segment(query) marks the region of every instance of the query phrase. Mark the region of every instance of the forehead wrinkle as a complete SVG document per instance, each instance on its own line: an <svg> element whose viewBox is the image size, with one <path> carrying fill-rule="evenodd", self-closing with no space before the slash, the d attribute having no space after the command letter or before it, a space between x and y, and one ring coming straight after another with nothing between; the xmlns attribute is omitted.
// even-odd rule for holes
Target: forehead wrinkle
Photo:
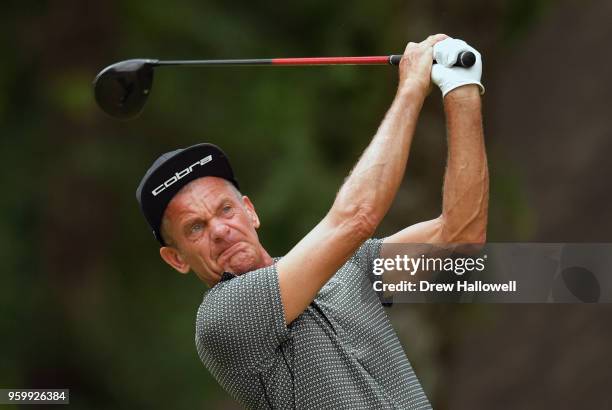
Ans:
<svg viewBox="0 0 612 410"><path fill-rule="evenodd" d="M179 208L175 210L177 222L181 223L186 220L197 218L203 218L202 211L205 208L207 214L211 214L212 207L206 202L209 202L198 196L191 195L180 199L180 203L179 201L174 207Z"/></svg>
<svg viewBox="0 0 612 410"><path fill-rule="evenodd" d="M218 195L207 195L213 198L209 200L203 195L196 195L193 188L181 194L181 191L174 199L181 201L178 203L174 203L172 208L176 218L181 225L186 221L197 219L207 220L208 218L203 217L201 210L203 208L207 210L209 215L214 215L216 211L220 208L228 201L233 202L236 198L233 192L231 193L223 192ZM195 209L191 206L195 203Z"/></svg>

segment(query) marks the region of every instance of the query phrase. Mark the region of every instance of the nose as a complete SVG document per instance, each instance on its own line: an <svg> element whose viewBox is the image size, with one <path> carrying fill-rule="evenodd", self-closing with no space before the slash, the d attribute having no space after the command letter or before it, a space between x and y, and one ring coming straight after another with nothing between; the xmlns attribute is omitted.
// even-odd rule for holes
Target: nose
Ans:
<svg viewBox="0 0 612 410"><path fill-rule="evenodd" d="M211 236L212 242L218 243L229 240L230 228L224 221L220 220L214 220L210 222Z"/></svg>

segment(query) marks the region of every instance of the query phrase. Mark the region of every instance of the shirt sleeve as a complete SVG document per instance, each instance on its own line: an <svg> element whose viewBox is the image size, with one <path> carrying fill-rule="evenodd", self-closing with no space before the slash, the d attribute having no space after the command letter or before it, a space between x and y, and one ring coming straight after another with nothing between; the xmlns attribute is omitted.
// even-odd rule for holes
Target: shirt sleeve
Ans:
<svg viewBox="0 0 612 410"><path fill-rule="evenodd" d="M375 259L379 258L384 240L382 239L373 238L364 242L360 248L355 253L351 259L351 263L356 265L357 269L347 270L350 272L354 272L349 280L358 283L361 300L366 301L381 303L386 306L390 304L392 300L388 299L383 292L379 292L375 291L373 285L375 281L381 280L381 277L374 274L374 263Z"/></svg>
<svg viewBox="0 0 612 410"><path fill-rule="evenodd" d="M207 293L198 311L196 322L196 344L199 356L204 364L223 386L223 379L232 374L257 372L289 336L290 331L285 324L285 316L280 294L276 264L246 273L218 284Z"/></svg>
<svg viewBox="0 0 612 410"><path fill-rule="evenodd" d="M371 282L375 280L375 276L373 273L373 268L374 260L380 257L381 247L382 249L383 239L372 238L367 240L366 240L356 252L353 257L354 260L359 267L359 271L366 276L369 280Z"/></svg>

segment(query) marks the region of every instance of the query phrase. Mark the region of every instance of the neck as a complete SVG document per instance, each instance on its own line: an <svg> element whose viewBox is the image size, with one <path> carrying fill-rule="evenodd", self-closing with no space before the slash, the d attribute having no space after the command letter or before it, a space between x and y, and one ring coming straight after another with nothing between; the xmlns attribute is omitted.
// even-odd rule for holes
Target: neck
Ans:
<svg viewBox="0 0 612 410"><path fill-rule="evenodd" d="M261 266L257 267L260 268L267 267L272 265L273 263L274 262L272 257L268 254L266 250L262 248L262 261Z"/></svg>
<svg viewBox="0 0 612 410"><path fill-rule="evenodd" d="M251 267L252 268L247 271L250 271L270 266L274 263L273 259L263 247L260 247L260 253L261 257L259 263L258 263ZM241 274L243 273L239 273L237 274ZM247 272L242 272L245 273Z"/></svg>

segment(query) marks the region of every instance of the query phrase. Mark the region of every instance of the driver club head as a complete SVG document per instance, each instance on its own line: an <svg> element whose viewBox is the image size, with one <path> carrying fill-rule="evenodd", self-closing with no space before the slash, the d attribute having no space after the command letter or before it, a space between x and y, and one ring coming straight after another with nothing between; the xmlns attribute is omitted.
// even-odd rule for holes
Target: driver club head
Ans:
<svg viewBox="0 0 612 410"><path fill-rule="evenodd" d="M132 59L119 62L107 67L98 74L94 81L94 90L96 102L107 114L118 119L127 120L134 118L142 111L152 87L153 77L153 69L158 60L144 59Z"/></svg>

